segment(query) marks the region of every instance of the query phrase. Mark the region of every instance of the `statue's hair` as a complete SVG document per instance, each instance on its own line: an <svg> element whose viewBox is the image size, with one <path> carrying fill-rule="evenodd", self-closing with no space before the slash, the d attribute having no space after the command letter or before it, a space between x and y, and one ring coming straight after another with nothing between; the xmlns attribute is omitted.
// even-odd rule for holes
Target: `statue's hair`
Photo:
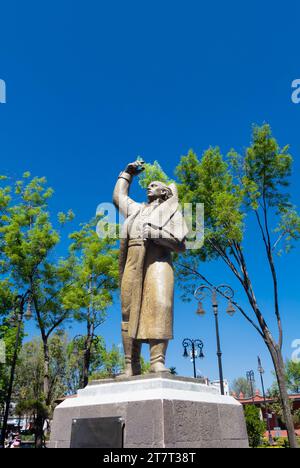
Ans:
<svg viewBox="0 0 300 468"><path fill-rule="evenodd" d="M155 182L160 184L160 186L166 190L165 199L166 200L172 197L173 195L173 193L170 187L164 183L159 181L155 181Z"/></svg>

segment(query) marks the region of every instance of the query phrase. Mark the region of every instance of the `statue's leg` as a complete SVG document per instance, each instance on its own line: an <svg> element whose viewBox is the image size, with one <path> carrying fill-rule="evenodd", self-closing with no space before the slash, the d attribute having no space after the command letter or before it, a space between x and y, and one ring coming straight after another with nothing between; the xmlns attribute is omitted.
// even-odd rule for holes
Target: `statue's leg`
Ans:
<svg viewBox="0 0 300 468"><path fill-rule="evenodd" d="M132 371L133 375L141 375L141 363L140 359L141 357L141 353L142 341L134 339L132 339Z"/></svg>
<svg viewBox="0 0 300 468"><path fill-rule="evenodd" d="M128 322L122 322L122 337L124 350L125 362L125 367L123 375L129 377L135 375L141 375L141 369L140 358L142 342L139 340L135 340L128 336Z"/></svg>
<svg viewBox="0 0 300 468"><path fill-rule="evenodd" d="M124 375L129 377L135 375L141 375L141 369L140 358L142 341L135 339L133 339L128 335L129 323L131 319L131 313L133 301L132 298L134 280L136 276L136 265L139 255L140 247L131 247L128 251L128 255L125 269L122 280L121 289L122 317L122 335L125 359L125 366Z"/></svg>
<svg viewBox="0 0 300 468"><path fill-rule="evenodd" d="M125 367L123 375L128 376L128 377L133 375L132 368L132 340L128 335L128 322L122 322L122 337L124 352L125 363Z"/></svg>
<svg viewBox="0 0 300 468"><path fill-rule="evenodd" d="M150 348L150 361L151 365L150 372L154 373L165 372L171 372L165 366L165 358L168 345L168 340L149 340Z"/></svg>

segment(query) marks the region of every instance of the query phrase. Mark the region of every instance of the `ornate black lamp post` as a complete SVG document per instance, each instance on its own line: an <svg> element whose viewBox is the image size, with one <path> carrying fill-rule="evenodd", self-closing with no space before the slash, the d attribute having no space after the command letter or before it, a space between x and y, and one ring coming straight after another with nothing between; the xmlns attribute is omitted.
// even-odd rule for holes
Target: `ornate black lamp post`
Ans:
<svg viewBox="0 0 300 468"><path fill-rule="evenodd" d="M262 389L265 407L267 420L267 425L269 437L269 442L271 446L273 444L273 440L271 431L270 424L269 414L267 406L265 390L264 383L263 375L265 371L264 370L262 366L260 357L258 355L258 372L260 373Z"/></svg>
<svg viewBox="0 0 300 468"><path fill-rule="evenodd" d="M247 380L250 385L251 389L251 394L253 402L254 400L254 391L255 379L255 375L253 370L246 372L246 376Z"/></svg>
<svg viewBox="0 0 300 468"><path fill-rule="evenodd" d="M202 341L198 339L195 340L187 338L183 340L184 353L183 355L186 359L190 356L193 363L194 377L195 378L197 378L196 369L196 358L204 359L203 349L204 345Z"/></svg>
<svg viewBox="0 0 300 468"><path fill-rule="evenodd" d="M217 296L219 295L226 298L228 301L228 306L226 312L231 316L233 316L235 312L235 309L232 303L232 300L234 296L234 291L230 286L226 285L221 285L217 287L211 287L207 285L201 285L195 290L194 295L198 301L198 305L197 314L202 316L206 314L205 313L202 302L205 297L209 295L211 296L212 303L215 320L216 333L217 349L219 371L220 387L222 396L225 394L224 387L224 382L222 362L222 354L221 349L219 328L218 317L218 307Z"/></svg>
<svg viewBox="0 0 300 468"><path fill-rule="evenodd" d="M6 432L12 393L14 380L15 370L17 361L20 342L21 328L22 328L23 318L28 319L32 317L31 309L32 295L30 290L23 295L16 296L13 312L9 320L9 325L17 327L16 339L10 374L10 377L8 389L5 401L5 409L2 426L1 435L0 447L4 448ZM27 308L25 312L25 306L27 303Z"/></svg>

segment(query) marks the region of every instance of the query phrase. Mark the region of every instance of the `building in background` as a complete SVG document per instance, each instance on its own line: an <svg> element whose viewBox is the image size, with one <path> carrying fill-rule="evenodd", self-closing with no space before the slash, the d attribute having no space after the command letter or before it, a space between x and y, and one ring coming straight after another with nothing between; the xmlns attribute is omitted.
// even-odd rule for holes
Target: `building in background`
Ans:
<svg viewBox="0 0 300 468"><path fill-rule="evenodd" d="M264 398L257 389L253 398L246 398L242 392L238 397L235 393L231 394L244 406L249 405L254 405L260 408L261 414L261 419L265 421L268 416L269 418L272 437L287 437L286 426L280 418L280 416L269 410L269 412L266 407L265 409ZM300 410L300 394L293 394L288 396L293 405L293 410L295 411ZM266 403L271 405L277 402L276 398L270 397L266 397ZM295 433L300 437L300 424L295 424ZM266 437L268 437L268 433L266 431Z"/></svg>
<svg viewBox="0 0 300 468"><path fill-rule="evenodd" d="M224 394L225 396L229 396L230 395L229 384L228 380L225 379L224 382ZM218 388L218 389L221 394L220 380L210 381L210 385L215 387Z"/></svg>

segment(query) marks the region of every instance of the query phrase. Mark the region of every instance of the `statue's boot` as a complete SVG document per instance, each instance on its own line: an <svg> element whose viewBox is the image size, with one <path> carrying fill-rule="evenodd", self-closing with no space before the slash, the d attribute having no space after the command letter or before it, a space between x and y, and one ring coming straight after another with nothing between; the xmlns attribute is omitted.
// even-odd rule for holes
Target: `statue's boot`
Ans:
<svg viewBox="0 0 300 468"><path fill-rule="evenodd" d="M132 374L135 375L141 375L142 370L141 369L141 352L142 342L138 340L134 339L130 339L132 340L132 364L131 362L132 368Z"/></svg>
<svg viewBox="0 0 300 468"><path fill-rule="evenodd" d="M122 375L128 377L141 374L140 354L141 352L141 342L132 338L128 336L128 322L122 322L122 337L124 350L125 362L125 367L124 371Z"/></svg>
<svg viewBox="0 0 300 468"><path fill-rule="evenodd" d="M170 370L165 367L165 358L168 345L168 340L149 340L150 350L150 365L151 363L150 371L151 373L155 373L166 372L170 373Z"/></svg>

